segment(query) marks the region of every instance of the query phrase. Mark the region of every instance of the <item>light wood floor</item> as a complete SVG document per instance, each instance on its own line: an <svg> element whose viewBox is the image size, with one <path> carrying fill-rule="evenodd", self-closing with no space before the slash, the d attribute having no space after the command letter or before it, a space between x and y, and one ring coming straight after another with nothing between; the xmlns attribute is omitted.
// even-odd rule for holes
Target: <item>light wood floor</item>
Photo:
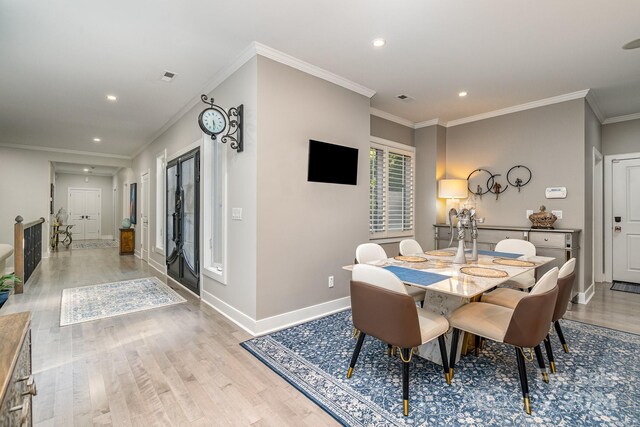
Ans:
<svg viewBox="0 0 640 427"><path fill-rule="evenodd" d="M163 277L145 263L131 256L118 256L116 248L60 252L43 261L23 295L13 296L0 311L0 315L27 310L32 311L33 359L38 395L34 400L34 418L36 426L144 425L188 426L238 425L311 426L338 425L331 417L237 344L251 337L218 313L181 289L176 290L189 301L184 304L59 328L60 292L65 288L151 276ZM574 305L565 317L640 334L640 295L609 291L610 284L598 284L593 298L588 306Z"/></svg>
<svg viewBox="0 0 640 427"><path fill-rule="evenodd" d="M35 426L80 426L103 425L145 426L230 425L315 426L338 425L330 416L237 344L251 337L215 311L181 289L176 290L189 301L184 304L59 328L61 289L156 275L164 279L158 272L132 256L118 256L117 249L93 249L59 253L43 261L22 295L14 296L0 311L0 315L29 310L33 312L32 327L33 365L38 391L33 403Z"/></svg>

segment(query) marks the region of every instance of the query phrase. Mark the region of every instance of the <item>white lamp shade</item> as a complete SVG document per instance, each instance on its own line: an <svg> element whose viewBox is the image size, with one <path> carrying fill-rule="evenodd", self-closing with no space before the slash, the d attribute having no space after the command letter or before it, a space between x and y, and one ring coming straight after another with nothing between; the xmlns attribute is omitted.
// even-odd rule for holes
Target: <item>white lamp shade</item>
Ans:
<svg viewBox="0 0 640 427"><path fill-rule="evenodd" d="M438 198L455 199L463 199L468 197L467 180L463 179L443 179L438 182L439 187L438 190Z"/></svg>

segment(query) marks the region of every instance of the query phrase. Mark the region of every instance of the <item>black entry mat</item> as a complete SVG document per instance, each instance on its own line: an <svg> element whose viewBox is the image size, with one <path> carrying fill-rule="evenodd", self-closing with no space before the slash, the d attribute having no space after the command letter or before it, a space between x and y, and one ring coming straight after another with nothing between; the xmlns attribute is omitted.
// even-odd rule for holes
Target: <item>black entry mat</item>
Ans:
<svg viewBox="0 0 640 427"><path fill-rule="evenodd" d="M636 283L618 281L614 281L611 290L613 290L631 293L640 294L640 284Z"/></svg>

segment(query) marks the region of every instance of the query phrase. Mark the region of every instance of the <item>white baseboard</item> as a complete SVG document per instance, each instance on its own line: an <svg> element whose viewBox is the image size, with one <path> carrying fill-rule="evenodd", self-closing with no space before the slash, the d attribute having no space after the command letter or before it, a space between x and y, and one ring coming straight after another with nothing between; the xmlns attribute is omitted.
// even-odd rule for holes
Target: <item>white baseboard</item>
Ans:
<svg viewBox="0 0 640 427"><path fill-rule="evenodd" d="M350 297L346 297L311 306L263 319L256 320L238 310L205 290L202 290L202 301L209 305L224 316L253 336L259 336L329 315L350 308Z"/></svg>
<svg viewBox="0 0 640 427"><path fill-rule="evenodd" d="M167 274L166 265L163 265L154 260L150 257L149 258L148 263L151 267L155 269L162 274L165 275Z"/></svg>
<svg viewBox="0 0 640 427"><path fill-rule="evenodd" d="M166 275L168 282L169 280L171 281L182 288L186 291L191 294L195 297L200 299L200 296L196 294L191 290L184 286L184 285L177 281L173 278L167 275L167 277Z"/></svg>
<svg viewBox="0 0 640 427"><path fill-rule="evenodd" d="M140 259L141 259L141 255L140 251L139 251L136 249L134 249L134 256Z"/></svg>
<svg viewBox="0 0 640 427"><path fill-rule="evenodd" d="M114 239L113 235L101 235L101 240L114 240Z"/></svg>
<svg viewBox="0 0 640 427"><path fill-rule="evenodd" d="M590 286L584 291L586 292L579 292L577 295L577 303L582 304L588 304L591 299L594 295L595 291L595 284L592 282Z"/></svg>

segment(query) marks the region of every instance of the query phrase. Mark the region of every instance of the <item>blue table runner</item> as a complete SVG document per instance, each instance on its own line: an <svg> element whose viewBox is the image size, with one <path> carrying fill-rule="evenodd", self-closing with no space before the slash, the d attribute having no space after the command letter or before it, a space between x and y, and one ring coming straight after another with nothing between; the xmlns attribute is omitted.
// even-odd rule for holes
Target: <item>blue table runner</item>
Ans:
<svg viewBox="0 0 640 427"><path fill-rule="evenodd" d="M478 254L486 255L491 256L507 258L518 258L524 255L522 254L504 252L500 252L485 250L477 250ZM471 251L473 250L467 250L464 252L469 253L473 252Z"/></svg>
<svg viewBox="0 0 640 427"><path fill-rule="evenodd" d="M408 282L420 285L427 286L450 278L449 276L417 270L414 269L396 266L387 266L383 268L392 272L404 282Z"/></svg>

